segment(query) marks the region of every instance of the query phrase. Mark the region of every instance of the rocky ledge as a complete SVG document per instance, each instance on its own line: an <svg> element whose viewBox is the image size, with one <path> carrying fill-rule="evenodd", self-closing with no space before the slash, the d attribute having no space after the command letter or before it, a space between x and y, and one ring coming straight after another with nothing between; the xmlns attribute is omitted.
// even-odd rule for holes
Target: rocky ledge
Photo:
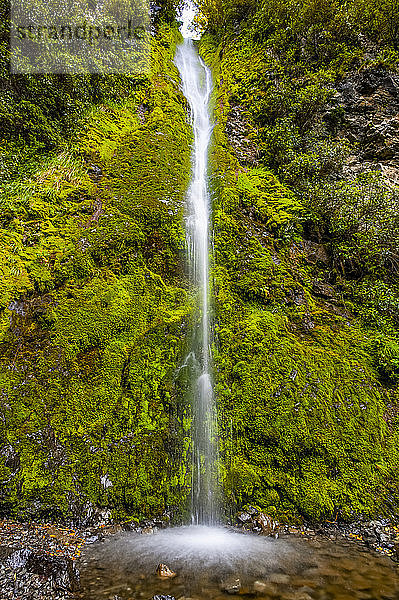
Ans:
<svg viewBox="0 0 399 600"><path fill-rule="evenodd" d="M326 537L332 541L338 540L343 538L365 546L381 554L388 556L395 562L399 562L399 525L391 519L386 518L370 521L360 520L350 523L329 522L317 524L304 524L300 526L283 525L274 520L268 515L260 511L255 507L249 506L236 514L235 526L252 533L270 536L277 538L281 535L301 535L309 537L317 536Z"/></svg>

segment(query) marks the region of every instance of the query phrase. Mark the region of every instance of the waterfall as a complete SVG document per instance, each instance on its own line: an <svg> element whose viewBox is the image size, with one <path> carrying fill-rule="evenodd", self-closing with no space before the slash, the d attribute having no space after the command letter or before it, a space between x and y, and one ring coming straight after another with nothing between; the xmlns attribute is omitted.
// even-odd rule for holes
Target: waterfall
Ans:
<svg viewBox="0 0 399 600"><path fill-rule="evenodd" d="M208 151L212 128L208 107L209 98L212 90L212 80L210 71L199 57L192 39L187 38L177 49L175 61L181 76L183 87L183 92L189 103L194 138L192 156L192 177L187 196L186 231L191 284L199 291L199 317L193 336L189 357L193 366L192 409L193 472L192 479L192 524L209 524L218 522L218 508L217 493L218 483L217 468L218 462L216 432L216 413L211 372L211 366L209 300L209 257L210 199L207 181ZM184 27L187 32L187 24Z"/></svg>

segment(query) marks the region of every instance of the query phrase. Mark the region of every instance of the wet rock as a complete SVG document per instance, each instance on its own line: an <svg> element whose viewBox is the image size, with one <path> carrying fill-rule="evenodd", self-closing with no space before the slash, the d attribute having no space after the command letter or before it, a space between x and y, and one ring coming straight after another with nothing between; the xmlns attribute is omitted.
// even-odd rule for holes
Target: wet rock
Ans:
<svg viewBox="0 0 399 600"><path fill-rule="evenodd" d="M46 555L41 552L34 552L26 547L15 551L11 551L3 548L0 554L0 562L2 566L2 572L10 573L9 579L23 583L26 593L34 589L37 581L41 581L48 591L57 591L70 593L78 589L79 583L79 574L72 560L67 558L53 557Z"/></svg>
<svg viewBox="0 0 399 600"><path fill-rule="evenodd" d="M20 464L20 456L11 445L5 445L0 452L0 456L3 456L5 458L4 465L10 470L13 475L19 470Z"/></svg>
<svg viewBox="0 0 399 600"><path fill-rule="evenodd" d="M146 527L142 529L141 533L147 535L153 535L154 533L154 529L151 527Z"/></svg>
<svg viewBox="0 0 399 600"><path fill-rule="evenodd" d="M248 512L242 512L237 514L237 519L242 523L247 523L251 522L252 518L250 513Z"/></svg>
<svg viewBox="0 0 399 600"><path fill-rule="evenodd" d="M316 243L311 241L303 240L303 248L305 255L306 260L311 263L320 263L322 266L329 265L330 261L329 257L325 248L322 244Z"/></svg>
<svg viewBox="0 0 399 600"><path fill-rule="evenodd" d="M244 107L236 106L231 108L231 109L227 116L226 133L230 144L241 164L247 164L254 165L258 164L259 155L257 146L250 137L248 127L245 116L245 111Z"/></svg>
<svg viewBox="0 0 399 600"><path fill-rule="evenodd" d="M398 153L399 133L398 129L399 95L399 80L396 74L390 72L384 67L370 67L361 72L352 72L337 84L337 91L325 113L323 118L328 127L336 134L358 144L359 155L349 157L344 167L344 172L350 177L366 171L380 170L386 180L397 180L399 173ZM393 162L392 169L387 170L389 160Z"/></svg>
<svg viewBox="0 0 399 600"><path fill-rule="evenodd" d="M52 580L56 589L73 591L78 588L79 578L78 572L72 560L65 558L61 558L42 556L38 554L31 553L26 564L26 569L30 572L39 575L43 578L48 580Z"/></svg>
<svg viewBox="0 0 399 600"><path fill-rule="evenodd" d="M152 597L152 600L176 600L174 596L159 594L157 594Z"/></svg>
<svg viewBox="0 0 399 600"><path fill-rule="evenodd" d="M278 537L279 531L279 522L275 521L268 515L264 513L260 513L256 518L256 522L258 523L261 528L263 536L264 535Z"/></svg>
<svg viewBox="0 0 399 600"><path fill-rule="evenodd" d="M156 572L158 577L162 578L163 579L168 579L176 577L177 573L173 572L168 566L162 563L160 563L157 568Z"/></svg>
<svg viewBox="0 0 399 600"><path fill-rule="evenodd" d="M102 536L95 534L91 535L87 535L89 536L85 537L85 543L87 544L91 544L96 542L103 538Z"/></svg>
<svg viewBox="0 0 399 600"><path fill-rule="evenodd" d="M229 594L237 594L239 593L241 588L241 584L240 579L234 576L231 576L222 582L221 587L222 591L226 592Z"/></svg>

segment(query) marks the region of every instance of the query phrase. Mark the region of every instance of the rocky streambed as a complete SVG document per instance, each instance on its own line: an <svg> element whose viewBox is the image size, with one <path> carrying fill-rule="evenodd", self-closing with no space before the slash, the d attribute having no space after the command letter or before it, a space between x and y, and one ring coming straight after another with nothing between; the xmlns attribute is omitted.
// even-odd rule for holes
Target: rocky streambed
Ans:
<svg viewBox="0 0 399 600"><path fill-rule="evenodd" d="M399 582L398 559L399 528L387 519L343 525L329 523L318 526L281 526L265 515L250 507L237 515L237 527L205 531L196 540L187 535L187 528L163 529L165 522L161 519L136 525L104 524L98 527L82 529L44 523L22 523L10 520L0 521L0 600L131 600L135 599L180 600L187 598L221 600L231 595L288 600L322 600L352 598L379 600L399 598ZM159 577L158 563L166 563L173 577ZM234 536L224 538L224 532Z"/></svg>

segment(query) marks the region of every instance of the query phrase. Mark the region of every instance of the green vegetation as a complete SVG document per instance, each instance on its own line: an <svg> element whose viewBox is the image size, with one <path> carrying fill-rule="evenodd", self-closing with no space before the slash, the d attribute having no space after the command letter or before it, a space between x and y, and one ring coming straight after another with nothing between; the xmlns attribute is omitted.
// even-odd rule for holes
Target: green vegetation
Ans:
<svg viewBox="0 0 399 600"><path fill-rule="evenodd" d="M222 468L226 505L238 507L251 502L280 519L353 519L360 515L396 514L399 506L399 412L398 253L399 231L397 185L384 174L396 165L389 148L372 152L379 134L372 129L373 110L389 116L389 92L366 79L389 82L399 63L397 0L340 3L312 0L304 3L255 0L199 0L198 22L204 33L199 47L214 76L215 131L211 154L214 242L213 285L215 342L213 351L219 416ZM193 315L194 296L188 285L184 264L183 200L189 179L191 134L173 56L180 35L174 22L175 2L164 1L155 16L151 72L148 76L118 75L113 76L4 75L0 96L1 135L0 292L0 509L5 514L56 518L87 515L95 508L109 508L117 518L153 516L171 508L175 515L184 514L190 484L188 419L184 399L187 383L179 372ZM3 61L8 57L6 29L0 31ZM353 135L353 123L365 133ZM346 105L339 90L349 91ZM366 145L371 159L361 158Z"/></svg>
<svg viewBox="0 0 399 600"><path fill-rule="evenodd" d="M17 117L26 105L3 98L12 126L3 157L6 164L12 162L16 152L27 167L25 172L14 171L3 181L1 245L1 390L2 400L0 433L3 449L1 498L3 509L18 514L78 515L92 506L112 508L115 516L146 516L162 512L166 506L182 510L189 483L184 458L188 450L181 390L174 377L184 350L184 335L191 315L191 302L184 271L184 233L181 225L185 190L188 183L191 132L186 122L186 103L178 88L179 78L172 60L179 34L174 26L161 25L153 44L151 77L139 81L123 76L100 81L101 101L79 96L83 81L72 76L81 117L72 131L53 115L47 116L50 130L43 119ZM24 78L26 95L43 84L39 76ZM44 112L48 98L46 87L38 101ZM54 92L67 101L62 87ZM78 116L71 102L71 119Z"/></svg>
<svg viewBox="0 0 399 600"><path fill-rule="evenodd" d="M345 133L345 109L331 104L337 84L344 78L377 66L394 70L398 58L392 33L380 26L381 11L377 5L312 2L299 5L292 2L211 2L203 1L198 21L205 30L199 49L214 72L216 127L212 155L214 206L214 235L215 359L226 498L238 507L251 502L279 518L352 519L360 515L392 514L398 507L398 405L397 254L398 250L397 189L372 167L362 173L344 171L348 157L360 149ZM373 55L363 39L375 45Z"/></svg>

